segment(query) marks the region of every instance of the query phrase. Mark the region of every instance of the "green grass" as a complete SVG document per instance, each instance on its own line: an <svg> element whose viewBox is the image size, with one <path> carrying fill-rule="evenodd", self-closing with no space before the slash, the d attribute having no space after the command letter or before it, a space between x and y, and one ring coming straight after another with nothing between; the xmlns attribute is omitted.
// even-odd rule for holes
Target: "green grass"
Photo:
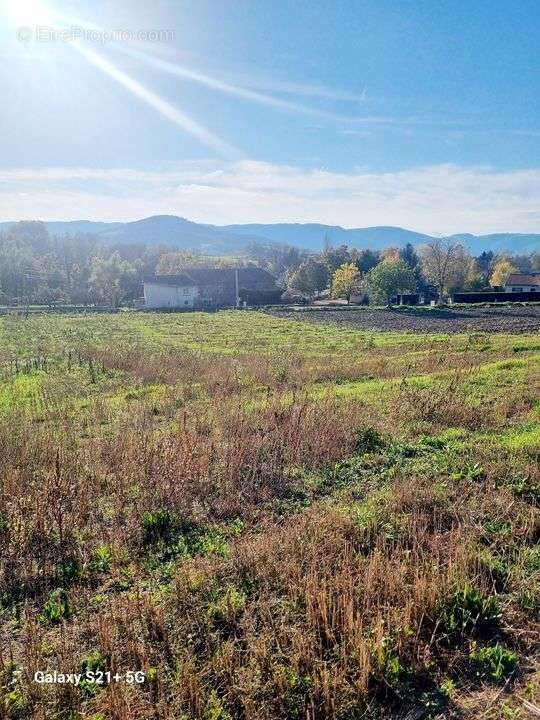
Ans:
<svg viewBox="0 0 540 720"><path fill-rule="evenodd" d="M505 434L502 439L502 443L511 450L518 451L523 451L536 453L540 453L540 423L530 425L526 425L522 427L514 429Z"/></svg>
<svg viewBox="0 0 540 720"><path fill-rule="evenodd" d="M0 384L0 413L5 413L17 409L29 409L35 411L39 411L43 403L41 389L43 377L43 373L37 371L36 373L19 375Z"/></svg>
<svg viewBox="0 0 540 720"><path fill-rule="evenodd" d="M4 430L2 464L10 490L1 495L0 534L11 562L0 598L0 631L17 634L11 650L19 667L41 666L92 667L113 656L119 664L138 668L141 657L154 674L142 688L128 688L130 706L177 701L184 688L199 689L198 711L174 706L175 717L214 718L260 717L281 718L306 717L315 701L329 691L343 718L357 703L357 693L395 709L404 699L434 709L487 683L502 683L529 667L527 631L538 615L538 486L534 471L540 451L540 356L537 336L376 332L284 319L258 311L178 314L123 313L0 318L0 430ZM81 690L81 696L36 696L34 687L8 701L8 719L21 720L23 703L45 702L51 717L110 715L109 692ZM253 713L237 714L231 694L239 686ZM361 692L357 684L366 662L372 674ZM78 639L67 648L59 639L65 627ZM39 648L17 640L38 632ZM96 613L103 611L102 631L96 633ZM140 657L125 656L125 648L140 648ZM119 720L140 720L126 709ZM8 673L0 682L16 689Z"/></svg>
<svg viewBox="0 0 540 720"><path fill-rule="evenodd" d="M315 370L338 363L344 371L369 362L381 363L361 377L340 377L337 369L332 371L333 377L315 382L309 391L312 397L334 396L347 400L382 403L395 394L401 377L407 376L410 383L427 388L436 386L452 373L446 360L452 356L456 364L473 362L473 368L463 380L463 390L478 402L497 398L507 387L524 387L531 373L537 371L540 362L537 337L502 335L489 336L472 334L454 335L395 332L368 332L351 328L289 320L259 312L224 311L217 313L162 314L140 313L69 315L37 315L24 318L0 317L0 360L5 368L12 367L15 357L21 364L31 357L48 356L51 364L45 378L38 372L6 376L0 387L0 413L22 408L39 413L43 407L43 384L48 402L56 406L69 405L84 408L98 400L104 401L114 415L139 400L151 400L159 404L172 396L180 398L183 390L162 382L139 382L128 373L109 368L105 374L96 371L92 383L87 365L77 363L77 354L87 349L115 349L127 357L136 353L150 357L165 352L182 359L186 355L229 359L259 356L292 368L300 362ZM258 406L266 389L249 378L249 372L243 380L247 406ZM426 362L435 354L440 359L432 372L416 374L409 369ZM509 440L509 447L521 448L518 440ZM382 366L391 377L379 377ZM70 352L72 361L68 369L66 357ZM193 377L191 392L197 383ZM532 435L523 446L533 441Z"/></svg>
<svg viewBox="0 0 540 720"><path fill-rule="evenodd" d="M277 318L261 312L244 312L225 311L217 313L162 314L140 313L127 313L112 315L35 316L24 319L2 318L0 322L0 336L5 353L36 354L39 348L64 347L88 344L99 346L110 344L125 344L126 349L141 344L148 348L173 348L210 353L230 354L265 353L288 351L314 357L337 353L341 355L365 351L373 347L413 349L422 349L426 342L457 345L461 340L443 334L422 335L400 332L369 332L333 326L315 326L311 324ZM24 322L23 333L19 332Z"/></svg>

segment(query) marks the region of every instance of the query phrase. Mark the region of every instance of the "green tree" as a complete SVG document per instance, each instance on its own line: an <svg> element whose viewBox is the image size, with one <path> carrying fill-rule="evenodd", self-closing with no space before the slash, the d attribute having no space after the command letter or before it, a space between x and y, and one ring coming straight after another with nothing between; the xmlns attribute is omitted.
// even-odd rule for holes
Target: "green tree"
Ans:
<svg viewBox="0 0 540 720"><path fill-rule="evenodd" d="M419 256L411 242L408 242L399 252L399 257L413 269L415 276L418 289L425 288L427 283L423 275Z"/></svg>
<svg viewBox="0 0 540 720"><path fill-rule="evenodd" d="M333 298L345 297L349 304L351 295L360 290L361 282L361 276L355 263L345 263L336 269L332 276L331 289Z"/></svg>
<svg viewBox="0 0 540 720"><path fill-rule="evenodd" d="M114 252L107 259L102 256L97 256L92 259L89 283L91 292L97 301L109 304L116 307L127 297L129 284L135 272L133 266L128 262L120 257L119 252Z"/></svg>
<svg viewBox="0 0 540 720"><path fill-rule="evenodd" d="M388 304L394 295L407 293L416 291L417 285L414 270L405 262L401 259L383 261L373 268L366 274L365 279L374 301Z"/></svg>
<svg viewBox="0 0 540 720"><path fill-rule="evenodd" d="M476 257L476 264L478 272L481 274L482 280L482 285L484 286L488 285L490 276L493 268L493 264L497 260L493 251L483 251L480 255Z"/></svg>
<svg viewBox="0 0 540 720"><path fill-rule="evenodd" d="M337 268L346 263L350 263L352 260L351 253L346 245L342 245L337 248L333 248L330 244L326 246L320 257L321 262L327 267L328 277L331 277Z"/></svg>
<svg viewBox="0 0 540 720"><path fill-rule="evenodd" d="M378 264L381 259L379 252L368 249L357 251L357 255L355 259L355 263L359 271L362 275L366 273Z"/></svg>
<svg viewBox="0 0 540 720"><path fill-rule="evenodd" d="M467 291L480 291L484 285L484 278L482 273L480 270L476 259L470 256L468 263L463 283L463 289Z"/></svg>
<svg viewBox="0 0 540 720"><path fill-rule="evenodd" d="M288 288L292 291L298 292L308 297L311 297L318 292L323 290L327 287L329 278L327 267L320 262L311 259L301 264L295 272L291 276L288 283Z"/></svg>

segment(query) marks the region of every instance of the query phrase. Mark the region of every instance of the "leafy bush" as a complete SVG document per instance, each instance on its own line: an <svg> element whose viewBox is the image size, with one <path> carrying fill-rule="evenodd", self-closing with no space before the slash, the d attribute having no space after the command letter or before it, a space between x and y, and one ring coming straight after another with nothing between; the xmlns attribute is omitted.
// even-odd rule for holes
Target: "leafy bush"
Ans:
<svg viewBox="0 0 540 720"><path fill-rule="evenodd" d="M108 545L100 545L94 551L88 566L89 571L93 573L104 573L108 571L111 563L112 558L111 551Z"/></svg>
<svg viewBox="0 0 540 720"><path fill-rule="evenodd" d="M42 621L56 624L71 617L71 611L68 596L64 589L57 589L51 593L43 608L40 618Z"/></svg>
<svg viewBox="0 0 540 720"><path fill-rule="evenodd" d="M358 454L364 454L376 451L384 446L384 441L380 433L375 428L370 427L361 429L356 432L355 441L355 452Z"/></svg>
<svg viewBox="0 0 540 720"><path fill-rule="evenodd" d="M95 673L99 671L105 672L106 668L105 658L103 656L98 650L94 650L82 659L80 664L81 672L84 676L87 672L91 672ZM98 683L92 682L83 677L80 683L79 688L83 696L92 697L96 694L100 687Z"/></svg>
<svg viewBox="0 0 540 720"><path fill-rule="evenodd" d="M501 644L498 643L493 646L489 646L478 649L474 645L471 651L470 658L476 669L477 676L483 679L499 683L504 681L510 677L514 672L517 666L518 655Z"/></svg>
<svg viewBox="0 0 540 720"><path fill-rule="evenodd" d="M152 512L148 511L144 513L142 520L143 532L143 545L149 545L159 541L163 541L169 538L177 524L177 519L175 515L165 508L160 508Z"/></svg>
<svg viewBox="0 0 540 720"><path fill-rule="evenodd" d="M150 571L157 569L159 565L183 558L187 558L197 555L218 555L225 556L229 550L225 538L224 533L209 525L199 525L195 523L186 521L168 510L162 508L152 512L145 512L143 516L143 536L142 541L144 546L151 549L152 554L146 566Z"/></svg>
<svg viewBox="0 0 540 720"><path fill-rule="evenodd" d="M455 593L448 603L445 613L445 627L448 635L464 635L488 626L496 622L500 616L499 604L494 596L484 597L480 592L470 584L466 584L462 589Z"/></svg>
<svg viewBox="0 0 540 720"><path fill-rule="evenodd" d="M313 681L309 676L301 675L296 671L289 667L284 667L283 671L288 687L285 697L285 703L287 710L287 716L293 720L305 717L305 704L313 690Z"/></svg>
<svg viewBox="0 0 540 720"><path fill-rule="evenodd" d="M80 576L81 572L81 565L78 559L74 558L63 561L57 565L57 580L58 584L66 585L72 582Z"/></svg>

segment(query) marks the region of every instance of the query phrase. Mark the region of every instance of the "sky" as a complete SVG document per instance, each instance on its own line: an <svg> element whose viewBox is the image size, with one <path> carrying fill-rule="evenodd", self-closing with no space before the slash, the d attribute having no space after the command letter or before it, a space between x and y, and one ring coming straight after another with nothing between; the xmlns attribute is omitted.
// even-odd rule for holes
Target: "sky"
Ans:
<svg viewBox="0 0 540 720"><path fill-rule="evenodd" d="M3 0L0 10L0 92L4 102L0 116L0 219L132 221L152 214L174 214L197 221L219 224L247 222L317 222L353 227L396 225L427 233L540 232L540 55L537 48L540 25L539 0L332 0L229 0L114 0Z"/></svg>

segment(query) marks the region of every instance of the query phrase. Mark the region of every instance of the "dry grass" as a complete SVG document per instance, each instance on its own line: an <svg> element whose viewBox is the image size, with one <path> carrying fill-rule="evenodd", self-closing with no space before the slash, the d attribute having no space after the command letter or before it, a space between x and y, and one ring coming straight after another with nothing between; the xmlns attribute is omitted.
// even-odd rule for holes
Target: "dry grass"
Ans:
<svg viewBox="0 0 540 720"><path fill-rule="evenodd" d="M405 357L393 347L367 348L356 358L279 353L230 355L123 347L114 339L108 344L84 344L77 353L43 348L39 367L5 367L5 388L31 389L31 403L5 403L0 422L0 715L10 719L219 720L336 719L416 717L476 717L486 695L488 717L526 717L523 702L539 703L535 659L538 649L540 498L538 452L512 451L499 440L504 433L535 423L536 365L508 365L508 372L517 381L500 390L498 368L479 371L481 357L463 342L443 368L440 346ZM32 680L36 670L78 671L91 665L113 671L143 670L147 679L140 686L115 681L103 687L40 686ZM369 377L386 382L386 394L337 396L330 388ZM474 659L477 651L499 645L510 655L502 680ZM506 354L499 346L490 361Z"/></svg>

